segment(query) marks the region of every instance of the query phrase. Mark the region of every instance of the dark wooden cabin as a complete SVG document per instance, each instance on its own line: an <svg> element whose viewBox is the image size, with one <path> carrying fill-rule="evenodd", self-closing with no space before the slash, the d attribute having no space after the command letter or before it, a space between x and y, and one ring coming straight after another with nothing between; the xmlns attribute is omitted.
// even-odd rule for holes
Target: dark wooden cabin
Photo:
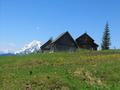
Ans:
<svg viewBox="0 0 120 90"><path fill-rule="evenodd" d="M42 52L45 51L50 51L52 42L52 39L49 39L46 43L41 46L41 50Z"/></svg>
<svg viewBox="0 0 120 90"><path fill-rule="evenodd" d="M69 32L66 32L62 34L54 41L53 40L52 46L52 50L55 51L75 51L78 47L76 43L72 37Z"/></svg>
<svg viewBox="0 0 120 90"><path fill-rule="evenodd" d="M77 44L79 48L93 50L97 50L98 46L90 36L86 33L84 33L84 34L77 38L76 41Z"/></svg>
<svg viewBox="0 0 120 90"><path fill-rule="evenodd" d="M41 45L41 50L43 51L47 50L55 52L53 51L75 51L78 47L76 43L72 37L69 32L66 32L62 34L55 40L53 41L50 40L46 42L42 47Z"/></svg>

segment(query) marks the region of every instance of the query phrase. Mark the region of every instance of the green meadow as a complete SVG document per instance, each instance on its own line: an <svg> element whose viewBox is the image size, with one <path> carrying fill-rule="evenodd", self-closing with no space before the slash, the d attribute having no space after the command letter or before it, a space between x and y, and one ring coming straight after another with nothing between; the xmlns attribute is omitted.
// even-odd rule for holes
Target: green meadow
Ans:
<svg viewBox="0 0 120 90"><path fill-rule="evenodd" d="M27 55L21 56L1 56L0 59L0 90L120 90L120 52L119 50L101 51L91 51L79 50L75 52L71 52L47 53L40 53Z"/></svg>

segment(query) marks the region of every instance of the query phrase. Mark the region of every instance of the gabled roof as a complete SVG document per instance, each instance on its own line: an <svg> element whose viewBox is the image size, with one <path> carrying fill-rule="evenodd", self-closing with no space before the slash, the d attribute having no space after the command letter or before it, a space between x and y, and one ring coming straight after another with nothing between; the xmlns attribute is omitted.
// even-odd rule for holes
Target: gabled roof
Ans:
<svg viewBox="0 0 120 90"><path fill-rule="evenodd" d="M53 42L53 43L57 41L62 37L67 34L69 34L69 32L67 31L63 33L58 36Z"/></svg>
<svg viewBox="0 0 120 90"><path fill-rule="evenodd" d="M79 37L75 40L77 40L82 38L83 37L88 37L89 38L93 41L95 40L91 38L93 37L91 37L86 33L83 34Z"/></svg>
<svg viewBox="0 0 120 90"><path fill-rule="evenodd" d="M92 45L98 47L99 45L94 42L93 41Z"/></svg>
<svg viewBox="0 0 120 90"><path fill-rule="evenodd" d="M78 47L75 41L68 31L67 31L63 33L58 36L52 43L56 43L58 41L63 37L66 35L70 36L71 39L74 43L76 47Z"/></svg>
<svg viewBox="0 0 120 90"><path fill-rule="evenodd" d="M99 45L95 43L93 39L91 38L93 37L91 37L86 33L83 34L75 40L78 41L76 40L80 40L84 37L87 37L92 40L92 44L94 46L98 47ZM87 42L84 42L84 44L87 44Z"/></svg>
<svg viewBox="0 0 120 90"><path fill-rule="evenodd" d="M48 41L41 46L41 50L42 49L46 47L52 43L52 39L49 39Z"/></svg>

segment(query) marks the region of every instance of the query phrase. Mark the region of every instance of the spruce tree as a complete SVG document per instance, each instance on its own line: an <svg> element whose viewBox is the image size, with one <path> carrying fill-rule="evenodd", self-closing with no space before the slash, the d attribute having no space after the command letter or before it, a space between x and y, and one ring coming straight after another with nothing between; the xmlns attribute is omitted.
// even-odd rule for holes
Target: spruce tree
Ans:
<svg viewBox="0 0 120 90"><path fill-rule="evenodd" d="M105 27L102 40L101 49L104 50L109 50L110 48L111 43L110 42L110 33L108 21L105 26Z"/></svg>

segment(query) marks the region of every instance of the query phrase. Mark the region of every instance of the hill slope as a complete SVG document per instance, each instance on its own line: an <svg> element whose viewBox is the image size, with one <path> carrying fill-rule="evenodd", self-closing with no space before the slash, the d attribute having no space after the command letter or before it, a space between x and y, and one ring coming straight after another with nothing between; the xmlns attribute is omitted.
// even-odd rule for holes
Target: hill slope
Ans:
<svg viewBox="0 0 120 90"><path fill-rule="evenodd" d="M42 53L37 54L33 54L24 56L14 56L0 57L0 90L120 90L120 53L115 51L96 52L84 51L78 51L74 53L64 53L66 52L58 53L48 53L40 54Z"/></svg>

